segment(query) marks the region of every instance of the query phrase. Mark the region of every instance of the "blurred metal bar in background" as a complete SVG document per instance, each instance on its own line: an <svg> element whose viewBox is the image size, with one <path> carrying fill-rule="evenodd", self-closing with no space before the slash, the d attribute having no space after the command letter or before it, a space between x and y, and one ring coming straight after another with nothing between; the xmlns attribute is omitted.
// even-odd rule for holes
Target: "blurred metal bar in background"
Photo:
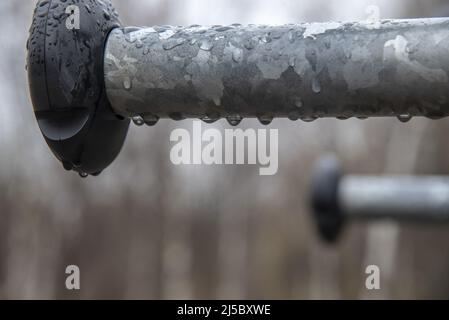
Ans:
<svg viewBox="0 0 449 320"><path fill-rule="evenodd" d="M338 200L341 212L349 219L373 219L392 218L396 220L441 221L449 221L449 178L433 176L426 177L402 176L375 177L369 176L353 176L349 175L342 178L339 188L338 195Z"/></svg>
<svg viewBox="0 0 449 320"><path fill-rule="evenodd" d="M313 177L312 198L312 204L316 220L320 231L324 238L330 241L334 241L340 233L341 228L345 221L391 219L399 221L437 222L449 222L449 177L435 176L388 176L382 177L347 175L343 175L337 160L332 157L327 157L320 160L317 166Z"/></svg>
<svg viewBox="0 0 449 320"><path fill-rule="evenodd" d="M275 117L309 121L322 117L336 117L341 119L392 116L406 122L415 116L438 118L449 116L449 18L407 20L385 20L374 22L340 23L334 22L278 26L238 25L204 27L200 26L180 27L163 26L147 28L125 28L113 30L108 39L105 52L105 79L107 94L115 112L126 117L141 117L149 124L155 124L160 117L180 120L186 118L198 118L211 122L226 117L231 124L238 124L242 118L257 117L266 125Z"/></svg>

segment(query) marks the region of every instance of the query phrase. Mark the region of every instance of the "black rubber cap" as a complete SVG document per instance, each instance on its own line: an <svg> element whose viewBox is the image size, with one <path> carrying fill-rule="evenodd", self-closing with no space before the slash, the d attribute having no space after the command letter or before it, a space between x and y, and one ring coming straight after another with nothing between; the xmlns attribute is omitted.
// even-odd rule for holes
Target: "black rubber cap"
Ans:
<svg viewBox="0 0 449 320"><path fill-rule="evenodd" d="M35 114L41 131L52 151L67 170L75 170L84 176L88 174L97 175L110 165L120 152L127 134L130 121L115 115L106 96L103 67L104 49L107 38L112 29L120 26L118 15L109 0L39 0L36 5L27 46L28 51L27 66L30 92ZM73 23L78 16L79 26Z"/></svg>
<svg viewBox="0 0 449 320"><path fill-rule="evenodd" d="M335 242L339 235L343 225L343 216L342 216L338 201L338 190L342 175L342 172L338 160L332 156L326 156L318 161L313 175L311 201L312 208L319 232L324 239L329 242Z"/></svg>

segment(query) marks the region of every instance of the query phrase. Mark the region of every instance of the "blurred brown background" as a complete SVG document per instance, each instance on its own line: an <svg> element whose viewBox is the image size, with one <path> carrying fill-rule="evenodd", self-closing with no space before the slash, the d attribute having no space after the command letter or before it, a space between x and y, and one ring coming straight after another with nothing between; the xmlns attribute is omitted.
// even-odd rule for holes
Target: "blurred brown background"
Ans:
<svg viewBox="0 0 449 320"><path fill-rule="evenodd" d="M73 173L66 173L51 154L39 132L31 107L25 73L25 44L35 0L1 0L0 5L0 262L0 299L100 298L184 299L195 298L262 299L375 298L449 298L449 226L399 225L393 222L349 226L337 246L326 246L318 238L308 207L309 181L314 162L324 153L335 152L340 157L347 172L375 174L449 174L449 120L434 121L418 118L405 125L394 119L350 120L320 120L310 124L276 119L270 127L280 129L279 173L272 177L261 177L254 166L203 166L175 167L169 160L169 133L176 126L191 127L191 122L162 121L154 128L132 128L122 154L102 176L83 180ZM171 24L176 25L250 23L278 24L310 21L367 19L366 6L379 5L381 18L419 17L449 14L447 1L387 0L356 1L352 0L190 0L114 0L125 25ZM371 263L382 268L381 291L366 292L364 270ZM77 264L81 270L81 291L71 293L65 289L65 266ZM261 127L257 121L245 120L240 127ZM228 124L221 120L212 126L226 128Z"/></svg>

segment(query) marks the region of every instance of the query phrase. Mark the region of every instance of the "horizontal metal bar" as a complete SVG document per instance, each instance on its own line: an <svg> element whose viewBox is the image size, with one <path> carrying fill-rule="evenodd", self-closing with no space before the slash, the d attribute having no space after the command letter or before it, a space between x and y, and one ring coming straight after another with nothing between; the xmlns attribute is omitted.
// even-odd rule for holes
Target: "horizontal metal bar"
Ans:
<svg viewBox="0 0 449 320"><path fill-rule="evenodd" d="M104 66L107 95L115 112L126 117L142 116L150 124L161 118L183 119L196 118L213 121L226 116L235 125L244 117L257 117L264 123L268 123L275 117L285 117L293 120L302 119L308 121L321 117L335 117L339 118L396 116L405 121L415 116L438 118L449 116L449 18L438 19L388 20L374 22L336 23L319 23L276 26L237 25L204 27L200 26L180 27L125 28L113 30L106 44Z"/></svg>
<svg viewBox="0 0 449 320"><path fill-rule="evenodd" d="M338 193L338 200L340 211L345 218L352 219L383 219L388 218L399 220L449 221L449 178L445 177L381 177L359 176L344 176L340 182Z"/></svg>
<svg viewBox="0 0 449 320"><path fill-rule="evenodd" d="M368 176L344 175L337 159L332 156L326 156L318 161L312 178L311 203L314 216L318 229L324 239L335 242L345 223L358 220L373 221L384 219L399 221L425 222L436 223L449 223L449 176Z"/></svg>

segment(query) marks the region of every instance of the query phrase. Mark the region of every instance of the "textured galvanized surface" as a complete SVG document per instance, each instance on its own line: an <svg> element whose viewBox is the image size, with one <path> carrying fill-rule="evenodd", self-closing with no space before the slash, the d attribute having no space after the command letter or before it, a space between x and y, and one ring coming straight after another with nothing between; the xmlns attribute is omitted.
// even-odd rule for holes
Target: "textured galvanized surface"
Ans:
<svg viewBox="0 0 449 320"><path fill-rule="evenodd" d="M388 218L396 220L424 220L449 221L449 178L441 177L377 177L347 176L340 182L339 193L339 204L343 215L348 218L367 219L383 219Z"/></svg>
<svg viewBox="0 0 449 320"><path fill-rule="evenodd" d="M334 22L277 26L211 26L132 28L116 29L110 34L105 53L105 80L108 96L115 111L121 115L129 117L143 116L148 124L154 124L159 117L176 119L195 118L211 121L226 117L235 125L244 117L257 117L264 123L268 123L275 117L287 117L293 120L301 119L308 121L321 117L335 117L344 119L352 117L394 116L405 122L415 115L436 118L449 116L449 19L388 20L375 22L341 23Z"/></svg>

